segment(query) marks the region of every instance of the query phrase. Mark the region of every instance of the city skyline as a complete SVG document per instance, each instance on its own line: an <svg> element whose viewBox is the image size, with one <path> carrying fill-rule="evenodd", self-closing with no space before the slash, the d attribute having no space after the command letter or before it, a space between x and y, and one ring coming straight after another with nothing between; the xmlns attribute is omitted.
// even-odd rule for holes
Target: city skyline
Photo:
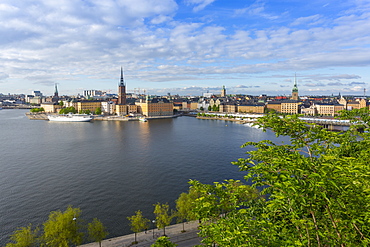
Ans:
<svg viewBox="0 0 370 247"><path fill-rule="evenodd" d="M363 95L370 79L367 67L370 63L370 3L362 1L323 1L300 2L288 0L277 3L264 1L169 0L109 0L102 2L93 0L81 1L68 0L53 2L43 0L15 2L10 0L4 0L0 5L0 59L0 93L29 93L36 89L52 96L56 82L62 95L70 95L93 89L117 93L121 65L124 69L128 93L141 89L150 94L164 95L168 93L183 95L200 95L205 92L219 93L225 84L228 94L244 94L291 95L295 72L300 95L328 95L340 93L344 95Z"/></svg>

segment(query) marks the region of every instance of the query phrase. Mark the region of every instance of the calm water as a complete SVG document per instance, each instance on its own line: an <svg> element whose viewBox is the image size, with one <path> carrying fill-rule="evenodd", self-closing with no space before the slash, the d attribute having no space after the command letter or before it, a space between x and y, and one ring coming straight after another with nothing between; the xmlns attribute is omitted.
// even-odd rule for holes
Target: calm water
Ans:
<svg viewBox="0 0 370 247"><path fill-rule="evenodd" d="M81 208L83 218L89 221L94 217L99 218L108 229L111 237L131 233L126 217L133 215L135 211L140 209L146 218L153 219L153 204L169 202L171 206L180 193L187 191L189 179L197 179L204 183L210 183L230 178L242 179L244 174L238 171L238 167L229 163L245 156L246 149L239 148L245 141L257 141L265 139L275 139L273 134L230 122L207 120L185 117L162 120L153 120L146 122L113 122L99 121L88 123L69 123L29 120L25 115L26 110L0 110L0 139L1 143L0 154L0 245L2 246L9 241L9 236L17 227L42 224L47 218L50 211L60 210L64 211L68 205Z"/></svg>

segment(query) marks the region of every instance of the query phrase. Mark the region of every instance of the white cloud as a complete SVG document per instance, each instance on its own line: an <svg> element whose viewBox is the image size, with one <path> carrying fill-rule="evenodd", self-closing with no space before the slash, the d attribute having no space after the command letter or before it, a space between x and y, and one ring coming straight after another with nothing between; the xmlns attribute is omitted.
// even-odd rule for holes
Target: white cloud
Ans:
<svg viewBox="0 0 370 247"><path fill-rule="evenodd" d="M188 5L196 5L193 9L194 12L197 12L202 10L206 7L214 2L216 0L185 0L184 2Z"/></svg>

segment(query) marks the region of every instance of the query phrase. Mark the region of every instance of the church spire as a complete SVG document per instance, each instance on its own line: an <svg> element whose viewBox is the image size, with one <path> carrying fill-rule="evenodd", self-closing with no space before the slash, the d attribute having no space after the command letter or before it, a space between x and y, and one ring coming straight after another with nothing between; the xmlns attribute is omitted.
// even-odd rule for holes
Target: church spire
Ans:
<svg viewBox="0 0 370 247"><path fill-rule="evenodd" d="M298 90L297 83L296 74L295 72L294 85L292 91L292 99L294 100L298 100L299 96L298 95Z"/></svg>
<svg viewBox="0 0 370 247"><path fill-rule="evenodd" d="M120 82L120 86L125 86L123 73L123 69L121 66L121 75Z"/></svg>

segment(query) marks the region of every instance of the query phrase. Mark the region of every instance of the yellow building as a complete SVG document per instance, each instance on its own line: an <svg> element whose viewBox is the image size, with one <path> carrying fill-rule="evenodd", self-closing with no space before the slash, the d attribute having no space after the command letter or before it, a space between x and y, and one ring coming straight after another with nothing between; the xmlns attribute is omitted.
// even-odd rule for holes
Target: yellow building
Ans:
<svg viewBox="0 0 370 247"><path fill-rule="evenodd" d="M267 102L266 108L271 110L275 110L277 112L281 112L281 101L271 101Z"/></svg>
<svg viewBox="0 0 370 247"><path fill-rule="evenodd" d="M281 113L292 114L298 114L299 112L299 102L295 100L288 100L286 101L282 101L281 104Z"/></svg>
<svg viewBox="0 0 370 247"><path fill-rule="evenodd" d="M127 105L126 105L119 104L115 105L115 113L120 116L126 116L128 113L128 109Z"/></svg>
<svg viewBox="0 0 370 247"><path fill-rule="evenodd" d="M237 106L237 112L242 113L264 113L265 107L265 105L263 104L242 104Z"/></svg>
<svg viewBox="0 0 370 247"><path fill-rule="evenodd" d="M58 113L59 111L62 107L61 105L60 107L60 105L53 102L44 102L46 103L41 103L40 107L44 108L44 111L47 113Z"/></svg>
<svg viewBox="0 0 370 247"><path fill-rule="evenodd" d="M149 117L158 116L172 116L174 107L172 102L165 98L157 98L149 99L147 96L147 99L140 102L138 102L134 103L138 106L138 112L145 116Z"/></svg>
<svg viewBox="0 0 370 247"><path fill-rule="evenodd" d="M332 104L318 103L320 104L315 104L315 106L317 110L317 114L327 116L334 116L339 114L337 113L341 110L345 109L344 105L338 104Z"/></svg>
<svg viewBox="0 0 370 247"><path fill-rule="evenodd" d="M96 112L94 111L98 108L101 108L101 101L93 101L87 100L89 101L81 101L77 102L77 109L76 107L77 112L79 112L89 110L91 112Z"/></svg>

